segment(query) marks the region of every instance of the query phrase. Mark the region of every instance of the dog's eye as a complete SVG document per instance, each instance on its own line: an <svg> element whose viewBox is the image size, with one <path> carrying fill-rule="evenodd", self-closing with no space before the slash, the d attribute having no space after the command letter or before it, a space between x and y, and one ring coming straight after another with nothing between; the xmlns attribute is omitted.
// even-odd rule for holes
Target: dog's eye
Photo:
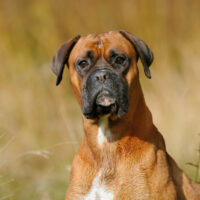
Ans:
<svg viewBox="0 0 200 200"><path fill-rule="evenodd" d="M117 56L119 57L116 57L114 62L117 64L122 65L125 63L126 59L126 58L122 56Z"/></svg>
<svg viewBox="0 0 200 200"><path fill-rule="evenodd" d="M82 68L86 68L84 67L88 66L88 64L89 64L87 60L83 60L78 63L78 65Z"/></svg>

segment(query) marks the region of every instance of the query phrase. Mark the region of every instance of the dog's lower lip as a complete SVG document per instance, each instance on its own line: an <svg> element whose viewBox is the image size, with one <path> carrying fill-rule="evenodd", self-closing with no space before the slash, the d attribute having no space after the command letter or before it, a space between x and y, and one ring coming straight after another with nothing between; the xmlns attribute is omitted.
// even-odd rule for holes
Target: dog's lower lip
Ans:
<svg viewBox="0 0 200 200"><path fill-rule="evenodd" d="M96 104L104 107L108 107L114 104L116 104L116 99L111 95L110 95L108 91L104 91L100 93L99 93L96 98Z"/></svg>
<svg viewBox="0 0 200 200"><path fill-rule="evenodd" d="M114 98L104 97L100 97L102 98L97 98L96 103L96 104L101 106L108 107L116 103L116 100Z"/></svg>

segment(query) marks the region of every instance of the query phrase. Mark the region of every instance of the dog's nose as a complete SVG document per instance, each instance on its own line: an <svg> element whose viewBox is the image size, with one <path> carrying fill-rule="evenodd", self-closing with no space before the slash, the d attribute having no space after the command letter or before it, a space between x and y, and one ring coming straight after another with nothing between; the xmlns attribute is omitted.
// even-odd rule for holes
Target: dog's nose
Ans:
<svg viewBox="0 0 200 200"><path fill-rule="evenodd" d="M95 73L95 80L101 83L103 83L107 80L105 79L108 79L108 73L106 71L102 70Z"/></svg>

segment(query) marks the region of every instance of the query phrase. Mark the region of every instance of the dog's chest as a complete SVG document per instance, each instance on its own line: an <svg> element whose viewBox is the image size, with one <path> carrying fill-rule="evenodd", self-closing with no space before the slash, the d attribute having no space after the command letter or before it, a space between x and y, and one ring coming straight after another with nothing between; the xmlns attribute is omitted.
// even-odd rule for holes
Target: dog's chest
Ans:
<svg viewBox="0 0 200 200"><path fill-rule="evenodd" d="M113 194L110 190L109 192L105 185L102 184L101 179L101 172L99 172L95 179L93 181L90 189L88 193L83 199L86 200L113 200L114 195Z"/></svg>

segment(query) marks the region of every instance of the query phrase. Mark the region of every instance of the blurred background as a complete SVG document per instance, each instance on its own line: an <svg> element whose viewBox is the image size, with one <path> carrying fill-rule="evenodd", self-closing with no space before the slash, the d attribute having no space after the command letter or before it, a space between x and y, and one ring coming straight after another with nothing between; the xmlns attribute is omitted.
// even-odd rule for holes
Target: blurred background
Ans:
<svg viewBox="0 0 200 200"><path fill-rule="evenodd" d="M139 61L140 77L147 104L152 112L154 122L165 138L168 152L173 156L183 170L195 181L199 181L198 169L192 165L198 165L200 155L198 151L200 143L200 41L200 0L170 0L166 1L154 0L103 0L99 1L91 0L28 0L0 0L0 200L20 200L24 199L35 200L60 200L64 198L69 178L69 174L73 157L78 149L83 133L79 107L74 97L69 84L67 67L65 70L63 82L59 87L55 86L56 78L49 68L52 57L59 46L70 38L80 33L94 33L120 29L124 29L140 37L150 46L154 53L155 59L151 68L152 76L151 80L146 79Z"/></svg>

